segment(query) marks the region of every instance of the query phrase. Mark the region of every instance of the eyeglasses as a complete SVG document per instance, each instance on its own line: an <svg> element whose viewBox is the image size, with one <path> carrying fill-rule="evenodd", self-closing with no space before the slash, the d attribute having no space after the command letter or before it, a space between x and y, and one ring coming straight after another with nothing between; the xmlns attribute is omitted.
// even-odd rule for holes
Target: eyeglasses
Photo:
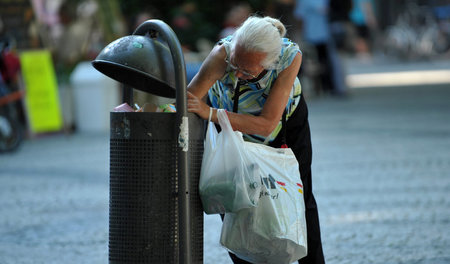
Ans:
<svg viewBox="0 0 450 264"><path fill-rule="evenodd" d="M254 78L256 78L259 76L256 76L253 74L247 72L232 64L230 60L227 58L226 57L225 61L228 65L233 71L238 71L244 75L247 76Z"/></svg>

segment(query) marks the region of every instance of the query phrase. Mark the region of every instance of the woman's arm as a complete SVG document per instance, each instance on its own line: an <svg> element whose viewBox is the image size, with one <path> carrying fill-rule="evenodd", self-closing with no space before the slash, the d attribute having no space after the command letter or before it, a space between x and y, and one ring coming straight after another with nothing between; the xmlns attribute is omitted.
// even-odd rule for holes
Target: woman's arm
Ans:
<svg viewBox="0 0 450 264"><path fill-rule="evenodd" d="M226 55L225 47L221 45L217 45L212 50L205 60L197 73L187 87L187 111L195 113L203 119L207 120L209 116L210 108L203 99L215 82L221 78L225 73L227 65L225 61ZM214 122L218 122L215 116Z"/></svg>
<svg viewBox="0 0 450 264"><path fill-rule="evenodd" d="M205 60L197 73L189 84L187 88L189 92L197 97L202 98L207 94L208 90L212 87L214 83L218 80L224 75L227 65L225 61L226 55L225 48L221 45L216 45L212 50Z"/></svg>

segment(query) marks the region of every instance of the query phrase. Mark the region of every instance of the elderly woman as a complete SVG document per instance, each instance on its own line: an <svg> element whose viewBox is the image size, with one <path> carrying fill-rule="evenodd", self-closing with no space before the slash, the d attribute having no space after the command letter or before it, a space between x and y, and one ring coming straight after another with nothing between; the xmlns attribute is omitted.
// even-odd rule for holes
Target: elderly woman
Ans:
<svg viewBox="0 0 450 264"><path fill-rule="evenodd" d="M250 16L234 34L219 41L205 60L199 71L188 86L188 111L193 112L207 121L212 108L212 121L217 123L217 108L226 109L233 129L243 132L245 140L277 147L287 144L294 152L299 164L301 179L304 185L304 195L306 211L308 255L298 263L324 263L320 234L318 213L316 203L312 193L311 172L311 161L312 155L307 106L301 92L301 87L297 76L302 60L302 55L298 45L285 38L286 28L279 20L269 17ZM248 263L238 258L230 253L234 263ZM202 100L206 96L206 102Z"/></svg>

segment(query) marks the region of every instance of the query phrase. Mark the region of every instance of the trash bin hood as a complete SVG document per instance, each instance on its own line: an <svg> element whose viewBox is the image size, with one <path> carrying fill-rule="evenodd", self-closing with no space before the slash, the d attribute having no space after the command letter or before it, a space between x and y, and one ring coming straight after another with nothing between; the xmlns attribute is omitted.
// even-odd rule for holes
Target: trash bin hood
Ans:
<svg viewBox="0 0 450 264"><path fill-rule="evenodd" d="M122 83L126 83L136 89L156 95L169 98L175 98L176 94L175 76L173 63L170 49L156 38L151 38L147 36L132 35L123 37L114 41L104 48L92 63L94 68L111 78Z"/></svg>

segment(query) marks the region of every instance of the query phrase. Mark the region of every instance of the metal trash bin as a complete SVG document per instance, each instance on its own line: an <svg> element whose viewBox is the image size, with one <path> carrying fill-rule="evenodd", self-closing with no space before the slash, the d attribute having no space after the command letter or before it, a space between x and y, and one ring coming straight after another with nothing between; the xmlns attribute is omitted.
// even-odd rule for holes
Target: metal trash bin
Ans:
<svg viewBox="0 0 450 264"><path fill-rule="evenodd" d="M170 97L176 93L176 113L124 112L110 112L110 198L109 221L109 263L203 263L203 211L198 192L198 186L203 150L204 121L186 110L186 74L180 46L173 32L164 22L157 20L148 20L139 26L133 35L122 38L108 45L93 62L93 66L98 70L122 83L129 84L134 88L162 96ZM131 88L125 86L123 100L131 104L132 98ZM139 53L129 60L128 53L135 50ZM149 60L153 60L149 68L143 65ZM150 55L141 53L147 48L151 50Z"/></svg>
<svg viewBox="0 0 450 264"><path fill-rule="evenodd" d="M176 151L178 136L171 131L176 131L176 115L172 113L111 113L110 166L109 259L111 263L178 263L178 233L179 219L178 195L177 155ZM198 193L198 181L203 150L203 132L199 128L203 127L203 122L194 116L189 116L189 127L194 129L190 131L189 154L191 194L191 230L193 230L191 238L192 251L192 263L202 263L203 257L203 212Z"/></svg>

